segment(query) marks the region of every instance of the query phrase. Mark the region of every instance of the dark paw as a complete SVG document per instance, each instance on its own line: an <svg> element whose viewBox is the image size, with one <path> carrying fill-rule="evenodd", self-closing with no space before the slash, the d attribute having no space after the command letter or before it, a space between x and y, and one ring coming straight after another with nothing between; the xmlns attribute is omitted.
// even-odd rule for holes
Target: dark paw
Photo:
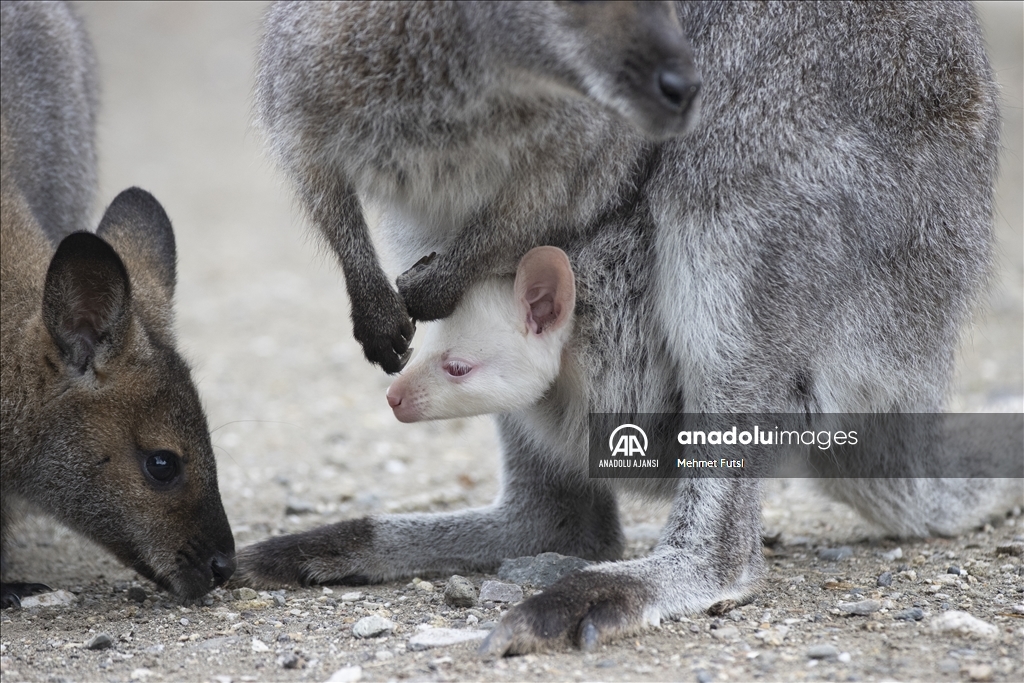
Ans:
<svg viewBox="0 0 1024 683"><path fill-rule="evenodd" d="M362 297L352 301L353 334L356 339L362 346L366 358L372 363L378 364L389 374L400 372L408 361L412 351L410 346L415 330L415 326L398 295L388 286L371 296Z"/></svg>
<svg viewBox="0 0 1024 683"><path fill-rule="evenodd" d="M257 588L267 588L285 585L335 584L360 585L371 582L358 559L365 556L372 542L373 532L372 522L364 518L342 522L300 533L270 538L238 551L236 577L240 583Z"/></svg>
<svg viewBox="0 0 1024 683"><path fill-rule="evenodd" d="M2 583L0 586L0 604L2 604L2 608L17 607L21 607L21 598L41 593L53 591L52 589L44 584L32 583Z"/></svg>
<svg viewBox="0 0 1024 683"><path fill-rule="evenodd" d="M411 268L399 276L397 280L398 289L409 315L415 320L428 321L446 318L453 312L464 294L466 284L458 272L446 266L444 258L433 253L421 259Z"/></svg>
<svg viewBox="0 0 1024 683"><path fill-rule="evenodd" d="M481 645L480 653L489 656L504 656L527 653L546 649L576 646L586 651L593 650L597 645L614 637L637 631L642 625L642 616L648 593L641 581L631 577L590 572L580 572L564 578L539 595L535 596L512 608Z"/></svg>

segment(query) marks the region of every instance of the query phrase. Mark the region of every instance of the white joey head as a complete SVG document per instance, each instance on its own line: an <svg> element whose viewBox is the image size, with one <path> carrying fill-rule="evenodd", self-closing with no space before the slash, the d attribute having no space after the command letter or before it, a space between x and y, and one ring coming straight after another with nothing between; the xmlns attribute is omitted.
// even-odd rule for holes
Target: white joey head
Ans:
<svg viewBox="0 0 1024 683"><path fill-rule="evenodd" d="M476 284L468 292L450 317L426 326L423 344L402 374L388 389L387 399L399 421L410 422L507 412L528 407L540 400L560 371L562 351L571 333L575 300L575 279L567 256L560 248L544 246L532 249L520 260L514 282L507 278L492 278Z"/></svg>

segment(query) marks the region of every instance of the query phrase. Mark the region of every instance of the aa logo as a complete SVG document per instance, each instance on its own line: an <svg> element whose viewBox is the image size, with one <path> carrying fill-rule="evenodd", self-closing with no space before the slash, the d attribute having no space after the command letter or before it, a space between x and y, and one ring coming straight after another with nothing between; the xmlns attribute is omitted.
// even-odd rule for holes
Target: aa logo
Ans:
<svg viewBox="0 0 1024 683"><path fill-rule="evenodd" d="M609 446L612 456L623 456L630 457L635 456L644 457L648 446L648 439L646 433L638 426L631 424L622 424L611 433L609 440Z"/></svg>

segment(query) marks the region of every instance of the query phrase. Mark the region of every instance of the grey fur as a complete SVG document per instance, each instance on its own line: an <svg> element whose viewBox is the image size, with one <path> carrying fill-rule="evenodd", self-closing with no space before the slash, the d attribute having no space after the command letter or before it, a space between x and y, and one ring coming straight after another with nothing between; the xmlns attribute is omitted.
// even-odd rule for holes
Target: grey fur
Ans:
<svg viewBox="0 0 1024 683"><path fill-rule="evenodd" d="M93 147L94 97L85 85L95 81L94 61L87 41L69 7L62 3L6 3L2 4L4 97L0 126L2 179L0 285L0 373L2 377L2 416L0 420L0 572L6 574L11 520L26 504L48 514L106 547L122 561L180 599L195 599L230 576L234 568L234 542L217 488L216 467L204 413L186 364L175 350L172 303L176 254L171 223L155 198L136 187L123 192L110 204L95 234L74 230L88 224L96 174ZM40 584L3 581L2 606L16 606L22 596L47 588ZM17 96L7 89L7 82L25 85Z"/></svg>
<svg viewBox="0 0 1024 683"><path fill-rule="evenodd" d="M4 150L9 154L12 174L20 179L26 199L40 225L54 243L73 231L88 229L97 181L94 133L96 121L98 83L93 49L80 19L65 2L12 2L5 0L2 4L2 27L0 31L0 50L4 64L25 63L25 68L6 68L0 75L0 96L12 149ZM46 40L48 49L40 49L40 40Z"/></svg>
<svg viewBox="0 0 1024 683"><path fill-rule="evenodd" d="M276 5L269 11L259 73L258 104L263 125L313 218L341 255L354 310L379 298L357 299L382 281L354 196L381 214L381 240L401 270L432 250L440 255L399 278L402 300L416 318L442 317L468 284L486 274L510 272L529 247L550 243L566 249L577 276L577 325L558 379L540 405L498 418L504 453L503 490L492 507L454 513L376 517L269 540L241 552L240 571L254 584L388 579L418 571L492 569L502 558L551 550L600 560L618 557L622 541L611 482L586 478L586 419L589 412L833 413L942 411L959 336L986 276L991 247L992 182L998 145L997 93L970 5L947 3L677 4L702 80L701 119L687 136L664 140L627 109L613 109L592 90L512 87L497 65L514 64L549 29L569 44L581 40L566 23L532 16L534 4L500 5L523 22L481 21L475 4L413 10L404 5ZM487 653L521 652L564 641L592 648L600 639L750 592L762 574L758 483L727 480L631 481L649 494L673 495L673 507L660 543L649 558L596 565L516 607L483 645ZM833 491L897 534L953 533L1021 495L1020 481L908 479L834 481ZM920 451L894 464L894 476L916 474Z"/></svg>

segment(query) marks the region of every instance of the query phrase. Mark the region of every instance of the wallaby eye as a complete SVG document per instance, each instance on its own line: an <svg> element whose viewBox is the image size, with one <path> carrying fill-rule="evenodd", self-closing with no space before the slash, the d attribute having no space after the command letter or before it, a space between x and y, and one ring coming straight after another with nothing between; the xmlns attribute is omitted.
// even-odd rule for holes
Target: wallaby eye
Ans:
<svg viewBox="0 0 1024 683"><path fill-rule="evenodd" d="M159 450L149 454L145 461L144 466L146 473L159 483L168 483L176 477L180 470L180 460L178 455L171 451L167 450Z"/></svg>
<svg viewBox="0 0 1024 683"><path fill-rule="evenodd" d="M464 362L453 360L448 360L443 363L443 368L448 375L454 377L460 377L466 375L472 370L472 366Z"/></svg>

